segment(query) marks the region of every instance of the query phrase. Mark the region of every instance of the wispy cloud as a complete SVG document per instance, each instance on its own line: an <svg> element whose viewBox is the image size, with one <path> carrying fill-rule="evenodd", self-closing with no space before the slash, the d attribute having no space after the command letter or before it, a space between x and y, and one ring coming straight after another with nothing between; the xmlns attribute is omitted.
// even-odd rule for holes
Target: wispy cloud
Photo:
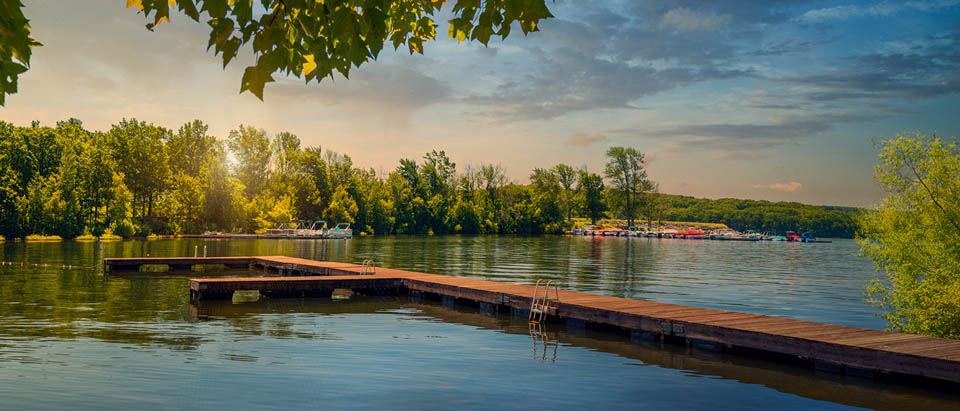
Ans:
<svg viewBox="0 0 960 411"><path fill-rule="evenodd" d="M803 14L799 19L810 21L841 20L845 19L863 17L883 17L890 16L905 11L915 10L920 11L932 11L953 6L960 5L960 1L956 0L941 0L939 1L916 1L891 3L885 2L873 4L855 5L846 5L827 8L810 10Z"/></svg>
<svg viewBox="0 0 960 411"><path fill-rule="evenodd" d="M759 184L753 186L754 189L758 189L778 191L783 192L794 193L799 191L803 189L803 184L795 181L793 181L786 183Z"/></svg>
<svg viewBox="0 0 960 411"><path fill-rule="evenodd" d="M696 12L688 8L677 8L669 11L662 16L659 22L660 29L673 29L685 31L706 31L715 30L731 21L731 16L727 14L721 15L713 15Z"/></svg>
<svg viewBox="0 0 960 411"><path fill-rule="evenodd" d="M596 134L592 135L584 133L577 133L568 137L567 142L568 145L582 147L587 147L596 144L605 143L609 141L609 138L605 135L600 134Z"/></svg>

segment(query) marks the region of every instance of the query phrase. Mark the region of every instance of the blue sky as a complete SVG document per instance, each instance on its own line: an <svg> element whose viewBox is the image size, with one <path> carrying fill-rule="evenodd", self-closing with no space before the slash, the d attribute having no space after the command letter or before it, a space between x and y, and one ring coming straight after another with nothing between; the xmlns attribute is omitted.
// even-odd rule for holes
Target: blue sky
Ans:
<svg viewBox="0 0 960 411"><path fill-rule="evenodd" d="M0 111L1 120L25 125L34 119L48 125L69 117L81 118L89 128L105 130L122 118L134 117L172 128L197 117L211 125L211 132L221 138L241 123L264 128L270 132L292 131L305 143L350 155L358 166L391 171L400 158L420 158L427 150L442 149L458 164L500 163L513 181L524 182L532 169L562 162L600 172L609 145L633 146L648 154L648 171L664 192L714 198L731 197L866 206L883 196L871 179L877 153L872 142L905 131L936 132L943 137L960 135L960 0L885 2L770 1L752 2L687 0L619 1L559 1L548 3L556 18L542 23L540 32L523 37L517 29L506 41L491 41L489 48L443 38L428 44L422 57L387 51L346 78L307 85L294 78L267 85L263 103L250 94L238 94L243 67L253 59L248 51L224 71L218 58L205 51L208 28L178 14L151 33L144 29L144 18L118 0L25 1L35 37L45 44L35 50L31 70L21 77L20 90ZM445 15L440 17L438 33L446 33Z"/></svg>

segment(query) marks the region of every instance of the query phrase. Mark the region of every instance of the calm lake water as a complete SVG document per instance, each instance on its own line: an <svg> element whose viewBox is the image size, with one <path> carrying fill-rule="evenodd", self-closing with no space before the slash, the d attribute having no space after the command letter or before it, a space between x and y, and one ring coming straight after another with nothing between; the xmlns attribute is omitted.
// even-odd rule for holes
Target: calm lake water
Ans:
<svg viewBox="0 0 960 411"><path fill-rule="evenodd" d="M282 255L357 263L372 257L379 266L529 284L540 277L562 281L564 288L616 296L771 315L870 328L883 328L876 309L862 301L864 283L876 275L870 262L855 256L858 245L846 239L829 244L755 243L614 238L481 236L477 237L372 237L345 241L277 240L169 240L104 243L3 243L0 270L0 409L367 408L608 408L612 407L792 409L860 407L883 408L960 408L960 397L946 393L815 372L806 368L723 354L691 352L680 346L632 344L627 337L552 324L533 330L521 319L403 298L363 298L334 303L327 299L279 299L242 304L206 301L199 307L188 303L187 278L201 276L244 275L244 271L101 274L100 257L189 256L206 246L208 255Z"/></svg>

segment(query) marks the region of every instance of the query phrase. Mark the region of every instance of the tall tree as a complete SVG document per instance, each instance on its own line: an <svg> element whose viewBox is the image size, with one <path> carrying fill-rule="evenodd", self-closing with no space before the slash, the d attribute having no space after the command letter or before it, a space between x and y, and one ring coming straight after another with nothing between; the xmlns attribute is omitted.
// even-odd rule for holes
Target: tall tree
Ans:
<svg viewBox="0 0 960 411"><path fill-rule="evenodd" d="M626 218L629 226L633 226L633 221L637 214L638 198L641 194L652 189L652 184L647 178L647 174L643 164L644 154L633 148L619 147L610 147L607 152L608 161L605 167L604 174L611 182L611 191L615 194L617 207L622 216Z"/></svg>
<svg viewBox="0 0 960 411"><path fill-rule="evenodd" d="M323 211L327 208L332 197L329 184L327 167L319 147L307 147L299 158L299 168L303 178L302 183L297 186L295 205L300 218L311 219L321 218Z"/></svg>
<svg viewBox="0 0 960 411"><path fill-rule="evenodd" d="M901 135L881 143L881 163L876 169L876 179L889 194L875 210L861 215L861 246L864 253L872 258L885 277L876 279L868 289L870 301L886 309L886 317L892 330L950 338L960 338L960 267L960 145L917 133L913 136Z"/></svg>
<svg viewBox="0 0 960 411"><path fill-rule="evenodd" d="M198 177L202 168L209 158L216 154L218 142L215 137L208 135L208 126L198 119L181 126L176 134L171 134L165 145L172 174L180 172L192 177Z"/></svg>
<svg viewBox="0 0 960 411"><path fill-rule="evenodd" d="M240 181L244 186L244 193L249 200L264 192L268 185L270 172L269 167L271 158L270 141L265 130L240 125L238 129L230 132L227 145L237 158L236 173Z"/></svg>
<svg viewBox="0 0 960 411"><path fill-rule="evenodd" d="M106 209L113 196L114 177L116 173L116 164L111 155L106 135L97 133L92 136L90 143L81 155L80 165L81 169L80 178L80 188L81 192L80 205L85 212L92 214L88 221L87 226L93 235L100 236L111 222L107 220Z"/></svg>
<svg viewBox="0 0 960 411"><path fill-rule="evenodd" d="M202 222L208 229L221 230L232 230L239 226L239 214L242 207L240 203L244 202L244 195L241 189L242 185L230 172L226 164L226 153L222 146L218 145L213 156L207 159L201 172L201 180L204 184Z"/></svg>
<svg viewBox="0 0 960 411"><path fill-rule="evenodd" d="M271 148L273 151L275 170L279 175L288 175L296 172L297 158L300 152L301 141L296 135L288 132L281 132L275 136L271 144Z"/></svg>
<svg viewBox="0 0 960 411"><path fill-rule="evenodd" d="M164 142L170 139L170 130L133 119L124 119L119 123L113 126L109 134L109 144L113 155L113 159L118 169L124 176L125 184L134 196L135 212L142 219L153 214L153 206L165 187L169 172L167 156L164 147Z"/></svg>
<svg viewBox="0 0 960 411"><path fill-rule="evenodd" d="M581 170L579 174L578 191L578 197L580 208L584 214L590 218L592 224L596 224L606 210L606 204L604 200L604 186L602 177L594 173L590 173L586 170Z"/></svg>
<svg viewBox="0 0 960 411"><path fill-rule="evenodd" d="M557 180L561 187L561 192L560 197L562 210L567 221L572 220L573 206L574 186L578 178L578 174L574 168L568 165L560 163L553 168L553 173L557 176Z"/></svg>

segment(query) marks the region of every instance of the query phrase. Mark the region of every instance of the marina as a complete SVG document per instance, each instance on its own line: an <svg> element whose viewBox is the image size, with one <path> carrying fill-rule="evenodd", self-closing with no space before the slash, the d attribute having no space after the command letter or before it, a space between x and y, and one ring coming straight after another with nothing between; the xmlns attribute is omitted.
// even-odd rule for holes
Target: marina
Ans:
<svg viewBox="0 0 960 411"><path fill-rule="evenodd" d="M209 231L199 234L190 234L180 235L181 238L218 239L303 239L307 240L328 239L349 239L353 237L353 231L349 223L340 223L330 229L325 220L293 220L280 222L272 229L268 229L261 233L248 234L244 233L228 233Z"/></svg>
<svg viewBox="0 0 960 411"><path fill-rule="evenodd" d="M774 235L750 231L743 233L727 228L723 229L709 229L705 230L695 229L688 229L680 230L676 229L656 230L651 229L645 230L633 227L624 228L609 226L585 225L568 232L568 235L596 237L632 237L666 239L703 240L738 241L776 241L810 243L832 243L832 240L819 239L812 234L807 232L799 234L793 231L787 231L785 235Z"/></svg>

